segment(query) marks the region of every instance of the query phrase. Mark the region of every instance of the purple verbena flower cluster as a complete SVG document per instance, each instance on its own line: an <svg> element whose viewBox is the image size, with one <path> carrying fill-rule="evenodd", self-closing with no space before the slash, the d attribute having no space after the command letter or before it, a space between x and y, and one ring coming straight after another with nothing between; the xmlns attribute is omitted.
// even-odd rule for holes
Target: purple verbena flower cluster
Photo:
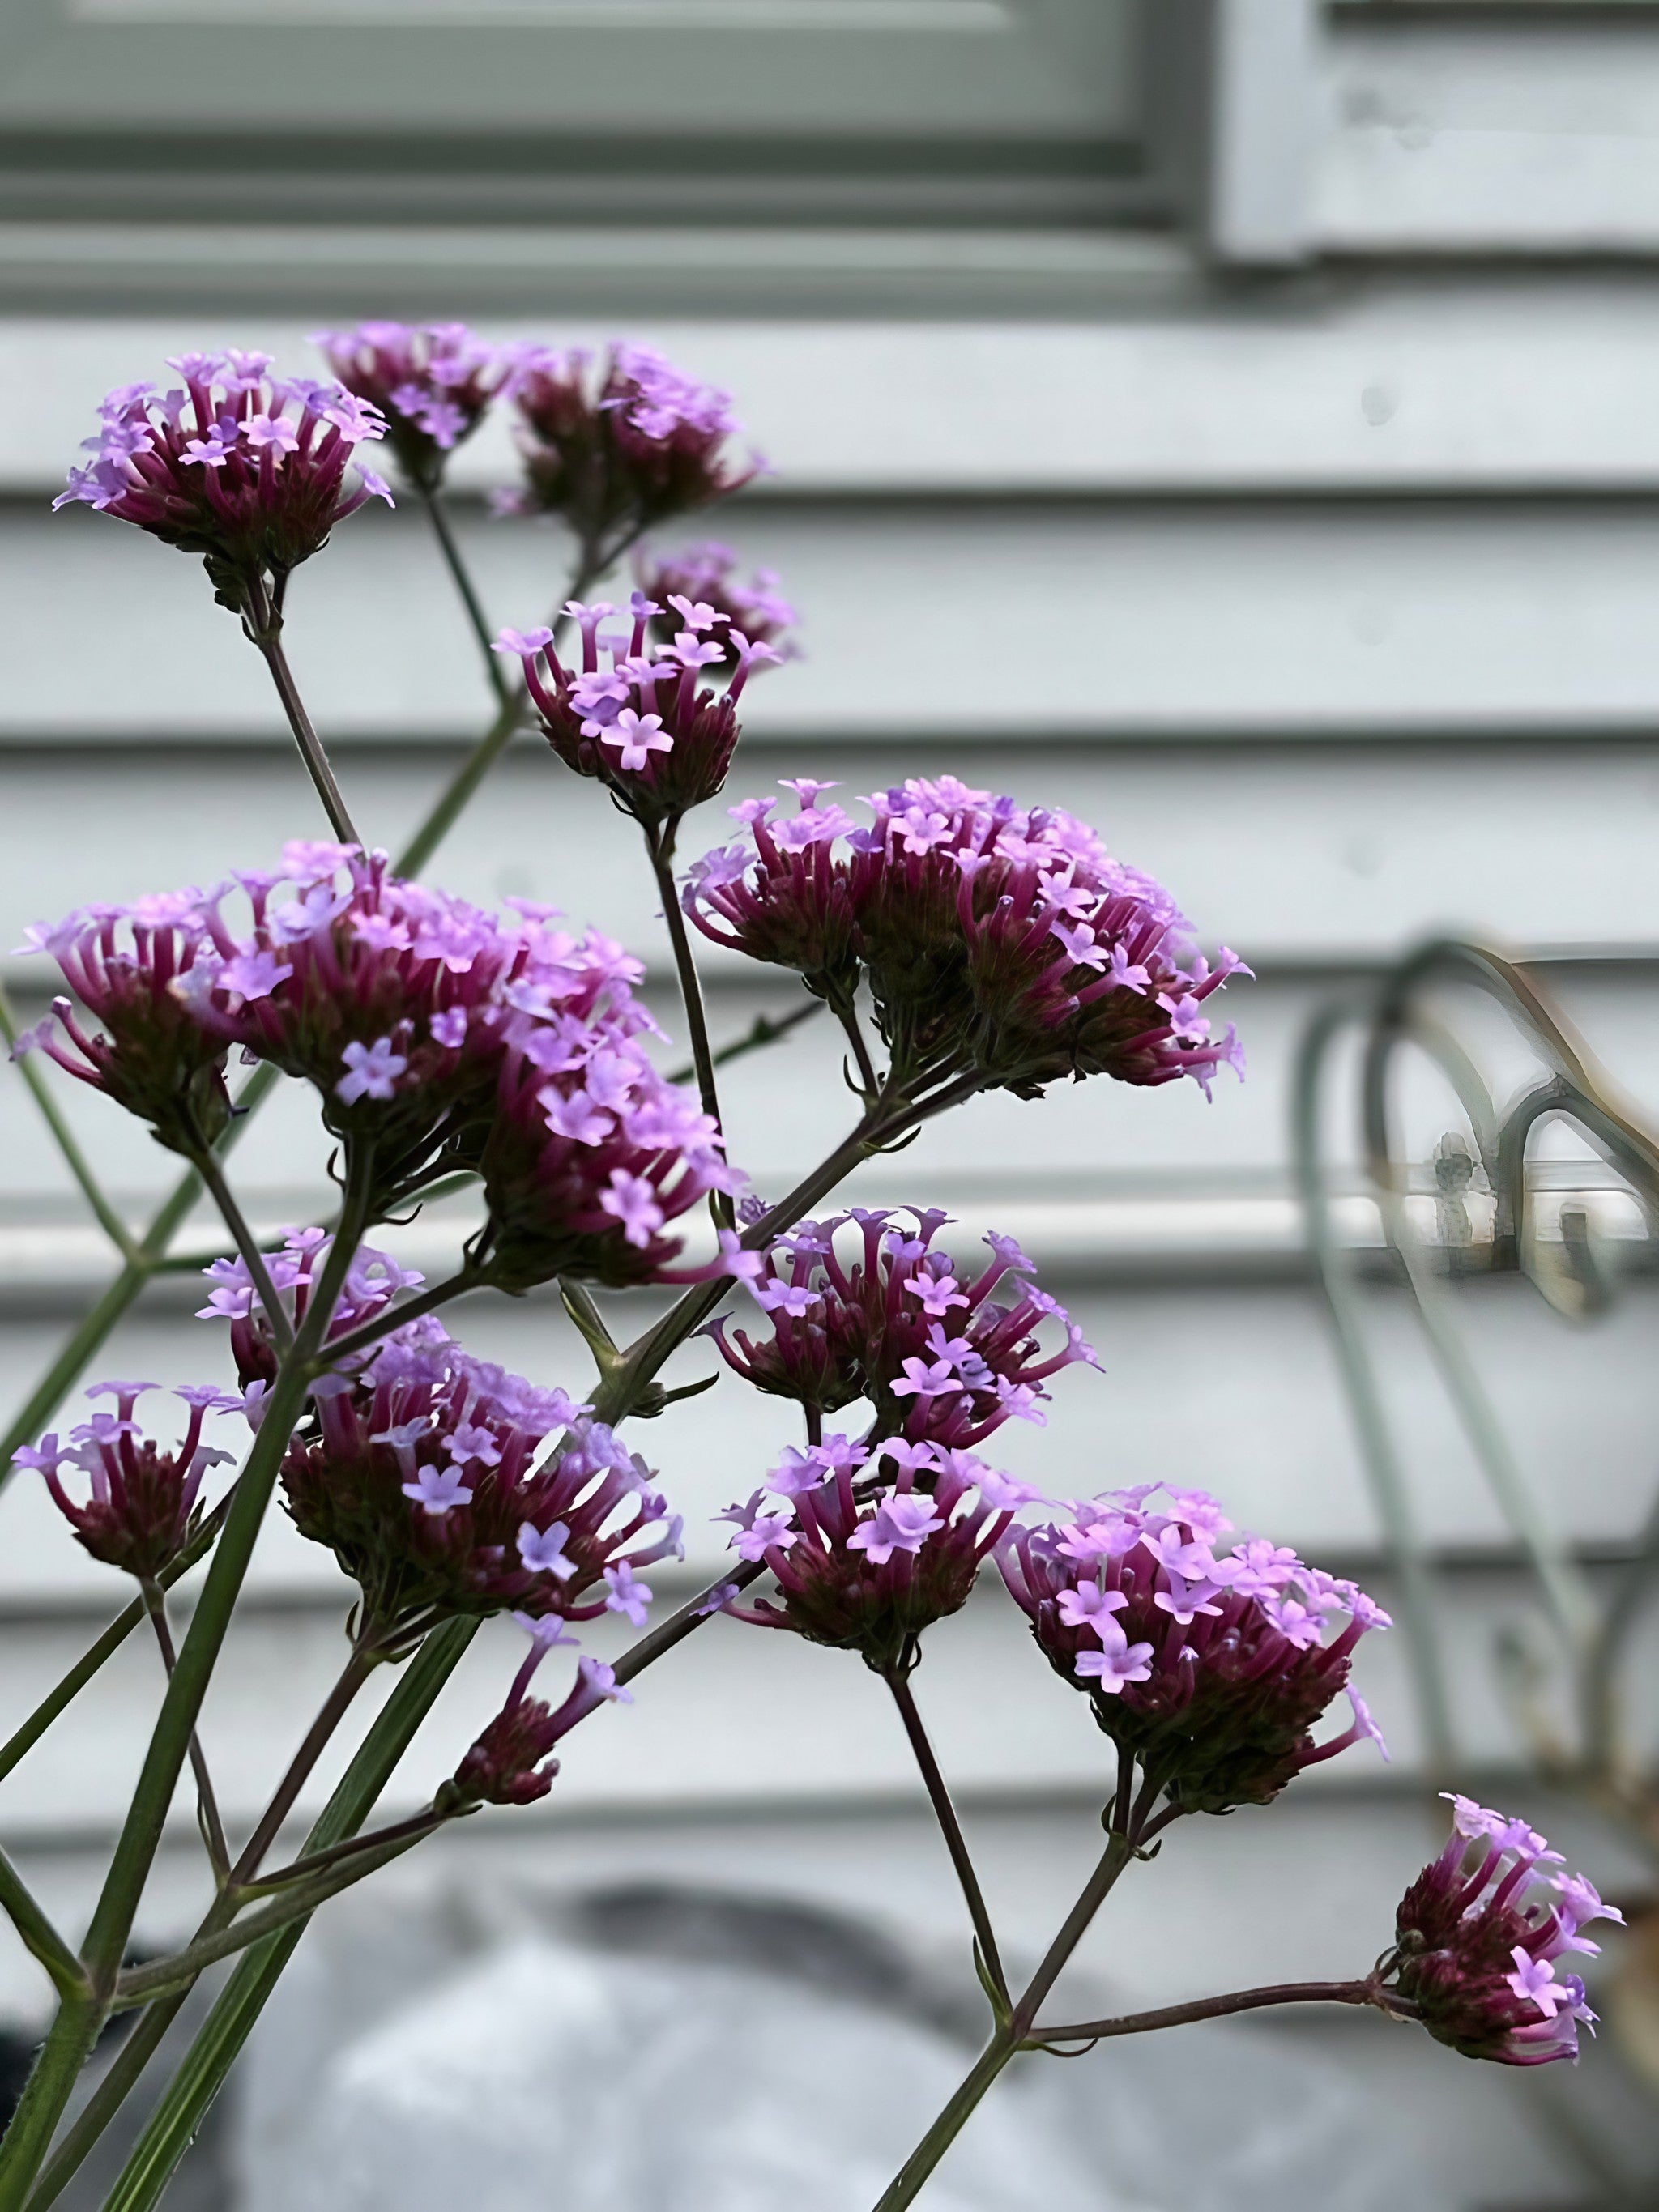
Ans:
<svg viewBox="0 0 1659 2212"><path fill-rule="evenodd" d="M1036 1285L1014 1279L1035 1270L1013 1239L991 1234L992 1261L970 1279L959 1279L951 1259L932 1245L949 1218L937 1210L909 1208L916 1227L893 1226L893 1211L861 1209L798 1227L770 1246L747 1288L770 1320L772 1334L757 1340L721 1316L707 1328L729 1364L757 1389L794 1400L822 1416L864 1398L876 1411L872 1437L890 1434L958 1449L975 1449L1011 1416L1042 1425L1047 1379L1073 1362L1099 1363L1059 1302ZM860 1232L860 1255L844 1265L835 1242L852 1225ZM1063 1348L1044 1351L1037 1334L1049 1322L1065 1332ZM1005 1281L1014 1284L1011 1302L990 1295Z"/></svg>
<svg viewBox="0 0 1659 2212"><path fill-rule="evenodd" d="M148 1583L155 1581L187 1545L199 1523L198 1504L202 1480L209 1467L230 1462L234 1455L201 1442L205 1415L211 1412L240 1411L240 1401L210 1386L186 1386L173 1392L190 1410L185 1435L177 1446L167 1449L145 1436L134 1412L139 1397L161 1387L147 1382L108 1381L88 1387L87 1398L112 1397L117 1401L115 1413L99 1411L72 1430L65 1445L52 1433L14 1453L13 1466L40 1472L57 1506L73 1527L78 1541L93 1558ZM78 1504L64 1487L59 1473L69 1465L89 1478L90 1497Z"/></svg>
<svg viewBox="0 0 1659 2212"><path fill-rule="evenodd" d="M332 527L374 495L392 502L386 483L359 459L358 448L385 434L380 410L337 383L270 376L270 356L232 349L222 355L188 354L168 361L183 386L161 394L149 383L127 386L108 393L100 410L100 430L84 443L94 459L74 471L54 507L82 501L144 529L170 545L203 556L219 601L259 627L266 593L279 595L289 574L324 546Z"/></svg>
<svg viewBox="0 0 1659 2212"><path fill-rule="evenodd" d="M1595 2023L1579 1974L1556 1971L1564 1960L1600 1950L1579 1931L1595 1919L1623 1920L1583 1875L1565 1874L1562 1859L1529 1825L1453 1795L1454 1833L1402 1899L1397 1916L1395 1985L1433 2037L1468 2057L1524 2067L1578 2057L1577 2026Z"/></svg>
<svg viewBox="0 0 1659 2212"><path fill-rule="evenodd" d="M597 933L580 939L553 927L551 910L523 902L504 917L390 874L385 855L337 844L297 842L285 847L279 872L242 872L234 879L250 902L252 927L239 935L222 910L233 885L139 902L131 958L116 951L112 908L31 933L109 1021L108 1036L90 1042L71 1029L100 1086L143 1112L177 1145L186 1109L216 1134L226 1115L219 1071L230 1044L314 1085L331 1132L374 1142L380 1212L399 1206L437 1175L465 1170L483 1175L491 1218L475 1256L502 1285L521 1289L559 1272L624 1284L658 1278L682 1249L664 1230L710 1190L741 1188L692 1092L670 1085L654 1069L640 1039L652 1024L632 994L641 965Z"/></svg>
<svg viewBox="0 0 1659 2212"><path fill-rule="evenodd" d="M104 1035L88 1036L67 997L54 999L52 1015L18 1038L12 1057L36 1048L151 1126L161 1143L185 1153L216 1139L229 1120L230 1106L223 1079L225 1044L203 1030L172 987L192 964L205 933L198 890L144 897L129 906L106 904L76 910L58 924L31 926L19 951L52 956L83 1006L104 1025Z"/></svg>
<svg viewBox="0 0 1659 2212"><path fill-rule="evenodd" d="M850 1010L861 978L867 982L898 1087L907 1092L966 1076L1030 1097L1060 1078L1104 1073L1138 1085L1193 1076L1206 1091L1218 1066L1243 1066L1233 1029L1214 1037L1202 1003L1232 975L1249 972L1224 947L1214 967L1193 949L1191 927L1160 885L1110 858L1093 832L1060 809L1027 810L949 778L917 780L867 799L874 823L860 829L817 781L790 781L799 811L775 822L775 801L749 800L730 811L748 826L751 842L711 851L690 870L684 902L689 917L716 944L799 972L808 988L839 1010Z"/></svg>
<svg viewBox="0 0 1659 2212"><path fill-rule="evenodd" d="M508 390L519 416L519 444L526 477L524 488L496 495L497 513L556 514L567 520L594 572L609 566L647 529L726 495L750 482L762 465L753 456L745 465L732 460L728 447L738 429L728 395L696 382L649 347L617 343L599 364L583 349L520 349Z"/></svg>
<svg viewBox="0 0 1659 2212"><path fill-rule="evenodd" d="M641 1576L658 1559L683 1556L678 1516L672 1516L647 1466L562 1389L541 1389L496 1365L471 1357L428 1316L386 1337L360 1377L318 1390L315 1413L290 1444L281 1474L288 1509L301 1534L328 1547L363 1591L366 1616L385 1638L408 1638L445 1617L514 1609L530 1620L589 1620L610 1611L642 1626L653 1593ZM539 1449L556 1430L564 1433L554 1450Z"/></svg>
<svg viewBox="0 0 1659 2212"><path fill-rule="evenodd" d="M1090 1695L1098 1724L1183 1811L1224 1813L1243 1803L1268 1803L1296 1774L1368 1735L1382 1747L1382 1737L1348 1680L1352 1651L1366 1630L1389 1626L1388 1616L1352 1584L1304 1565L1291 1550L1255 1537L1219 1549L1232 1524L1207 1493L1151 1483L1074 1503L1070 1521L1013 1530L998 1554L1007 1587L1030 1619L1036 1641L1057 1674ZM1347 1691L1354 1722L1346 1732L1316 1747L1309 1731L1340 1691Z"/></svg>
<svg viewBox="0 0 1659 2212"><path fill-rule="evenodd" d="M690 610L697 609L714 619L703 627L704 641L725 647L725 670L735 670L742 655L734 641L772 646L787 659L798 651L787 635L799 622L796 608L782 596L776 571L760 568L747 583L738 574L738 556L732 547L711 539L670 553L643 547L635 561L635 581L644 598L662 610L652 618L652 638L658 644L666 643L679 629L689 626ZM717 664L709 663L710 672L721 672Z"/></svg>
<svg viewBox="0 0 1659 2212"><path fill-rule="evenodd" d="M322 331L312 334L339 382L380 410L388 444L410 481L424 489L436 489L449 456L475 429L512 371L512 351L486 343L462 323L411 325L374 319L347 331Z"/></svg>
<svg viewBox="0 0 1659 2212"><path fill-rule="evenodd" d="M568 669L559 658L551 629L502 630L495 649L520 659L549 743L567 767L605 782L626 810L646 824L672 822L723 788L739 733L736 708L751 669L781 659L770 645L728 632L725 614L684 599L673 609L679 626L672 642L659 649L649 646L649 627L664 608L636 591L630 599L630 622L617 632L602 631L600 625L617 611L608 602L569 604L563 611L579 626L582 644L581 668ZM733 647L737 654L723 693L701 683L704 670L725 671ZM540 665L544 658L551 681L544 681Z"/></svg>
<svg viewBox="0 0 1659 2212"><path fill-rule="evenodd" d="M764 1490L721 1516L738 1527L731 1545L744 1560L764 1560L779 1593L744 1606L729 1600L723 1609L755 1625L790 1630L821 1644L857 1650L877 1672L909 1671L924 1629L963 1606L984 1561L1011 1526L1014 1511L1036 1494L963 1450L895 1438L870 1448L833 1432L819 1444L790 1451L768 1478L767 1489L785 1502L768 1510Z"/></svg>

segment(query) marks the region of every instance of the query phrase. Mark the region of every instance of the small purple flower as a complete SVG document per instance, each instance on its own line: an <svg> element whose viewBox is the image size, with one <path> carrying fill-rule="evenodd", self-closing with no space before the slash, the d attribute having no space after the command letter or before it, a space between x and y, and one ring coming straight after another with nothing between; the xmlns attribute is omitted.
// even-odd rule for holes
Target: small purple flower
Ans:
<svg viewBox="0 0 1659 2212"><path fill-rule="evenodd" d="M1150 1641L1130 1644L1125 1631L1112 1619L1103 1616L1091 1623L1100 1638L1100 1648L1079 1650L1073 1666L1077 1675L1093 1681L1097 1695L1120 1696L1127 1686L1151 1680L1155 1648Z"/></svg>
<svg viewBox="0 0 1659 2212"><path fill-rule="evenodd" d="M644 1627L653 1594L649 1585L638 1579L628 1561L623 1560L604 1569L604 1579L610 1593L605 1601L606 1609L622 1615L635 1626Z"/></svg>
<svg viewBox="0 0 1659 2212"><path fill-rule="evenodd" d="M409 1066L408 1056L395 1052L391 1036L381 1036L370 1046L354 1040L345 1045L341 1057L347 1073L334 1085L335 1095L348 1105L367 1097L382 1103L394 1097L397 1079Z"/></svg>

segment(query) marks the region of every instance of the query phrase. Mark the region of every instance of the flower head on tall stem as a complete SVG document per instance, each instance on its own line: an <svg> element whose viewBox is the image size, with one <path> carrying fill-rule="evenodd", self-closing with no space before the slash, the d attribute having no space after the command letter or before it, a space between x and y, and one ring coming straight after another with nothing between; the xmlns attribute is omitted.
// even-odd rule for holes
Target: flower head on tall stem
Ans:
<svg viewBox="0 0 1659 2212"><path fill-rule="evenodd" d="M134 524L167 544L203 557L219 602L264 629L293 569L323 548L332 528L372 497L392 498L384 481L362 461L358 448L383 438L385 427L378 410L338 383L273 376L269 356L232 349L222 354L187 354L169 361L181 384L162 394L148 383L123 386L109 393L100 409L100 429L84 443L94 459L74 470L55 507L81 501Z"/></svg>
<svg viewBox="0 0 1659 2212"><path fill-rule="evenodd" d="M650 618L650 637L656 646L666 645L699 614L705 618L700 634L705 642L723 648L724 661L707 664L712 674L735 672L742 660L742 647L735 641L773 647L781 659L793 658L799 650L788 635L800 620L794 606L781 593L779 575L769 568L758 568L746 582L739 574L738 556L730 545L707 540L672 552L641 546L633 564L638 591L659 611Z"/></svg>
<svg viewBox="0 0 1659 2212"><path fill-rule="evenodd" d="M708 853L689 871L685 911L710 939L757 959L795 969L810 989L837 1006L849 1005L862 976L892 1060L890 1083L904 1094L964 1078L1030 1097L1056 1079L1103 1073L1144 1086L1191 1075L1207 1091L1218 1066L1242 1066L1234 1032L1214 1037L1202 1003L1243 965L1224 947L1214 967L1193 948L1191 927L1161 885L1111 858L1091 830L1059 809L1028 809L948 778L913 781L868 798L873 825L859 829L840 805L822 803L827 784L797 784L798 811L774 821L775 803L752 800L730 811L748 826L750 842Z"/></svg>
<svg viewBox="0 0 1659 2212"><path fill-rule="evenodd" d="M913 1230L888 1210L856 1212L801 1224L769 1248L747 1288L770 1322L771 1334L756 1340L722 1315L707 1328L728 1364L755 1387L826 1414L862 1398L876 1410L872 1436L894 1434L963 1449L976 1449L1010 1417L1043 1424L1048 1379L1073 1362L1097 1363L1079 1329L1054 1297L1021 1278L1032 1266L1012 1239L992 1234L990 1262L958 1278L954 1261L933 1246L947 1218L939 1212L912 1207ZM1064 1334L1063 1346L1044 1347L1038 1334L1048 1324ZM851 1230L856 1233L855 1256L845 1261L836 1245Z"/></svg>
<svg viewBox="0 0 1659 2212"><path fill-rule="evenodd" d="M587 565L602 573L647 529L711 503L748 483L763 465L752 455L745 465L733 460L729 447L738 430L728 395L696 382L649 347L617 343L599 362L580 349L560 352L531 345L517 351L508 391L519 416L518 441L526 477L522 489L496 495L497 513L560 515L582 546Z"/></svg>
<svg viewBox="0 0 1659 2212"><path fill-rule="evenodd" d="M561 661L550 629L501 632L495 650L520 659L550 745L568 767L605 783L623 808L648 827L672 822L723 788L739 733L736 710L751 669L781 658L770 646L726 632L723 617L690 602L672 643L659 651L647 636L659 605L635 592L620 630L605 631L600 625L617 611L608 603L572 604L564 611L578 623L581 641L580 669ZM708 668L727 680L720 691L700 680Z"/></svg>
<svg viewBox="0 0 1659 2212"><path fill-rule="evenodd" d="M737 1524L731 1547L745 1560L764 1560L776 1584L776 1595L725 1606L726 1612L756 1625L792 1631L821 1644L857 1650L873 1670L887 1674L915 1664L917 1640L927 1626L964 1605L984 1561L1011 1526L1015 1510L1035 1494L963 1450L898 1441L866 1448L833 1432L820 1443L790 1452L769 1477L767 1488L784 1503L769 1509L764 1491L721 1516Z"/></svg>
<svg viewBox="0 0 1659 2212"><path fill-rule="evenodd" d="M72 1430L65 1444L52 1434L14 1454L13 1466L40 1472L56 1505L74 1528L77 1540L93 1558L152 1583L187 1546L199 1525L198 1498L204 1475L212 1465L230 1462L234 1455L201 1441L208 1413L241 1411L241 1401L209 1386L186 1386L173 1393L189 1408L185 1434L176 1446L166 1448L147 1437L134 1413L138 1399L159 1387L144 1382L110 1381L88 1387L88 1400L112 1399L114 1411L99 1410ZM66 1466L88 1477L91 1494L84 1503L72 1498L60 1478Z"/></svg>
<svg viewBox="0 0 1659 2212"><path fill-rule="evenodd" d="M476 429L511 372L511 357L506 349L489 344L461 323L416 325L373 319L349 331L313 333L337 380L377 410L385 424L386 441L409 481L425 490L435 490L441 481L451 453Z"/></svg>
<svg viewBox="0 0 1659 2212"><path fill-rule="evenodd" d="M1595 1919L1622 1920L1582 1875L1565 1874L1561 1857L1529 1824L1453 1796L1454 1831L1443 1850L1425 1869L1400 1904L1389 1980L1432 2036L1466 2056L1522 2067L1578 2057L1577 2027L1595 2022L1578 1972L1557 1969L1601 1948L1579 1932Z"/></svg>
<svg viewBox="0 0 1659 2212"><path fill-rule="evenodd" d="M1152 1484L1076 1502L1067 1521L1013 1529L998 1556L1008 1588L1030 1618L1036 1643L1060 1677L1090 1696L1097 1723L1182 1812L1224 1813L1241 1804L1269 1802L1296 1774L1364 1738L1382 1741L1361 1699L1347 1685L1352 1652L1364 1632L1389 1625L1388 1617L1352 1583L1334 1579L1261 1538L1221 1548L1231 1523L1208 1494ZM1346 1689L1353 1724L1334 1739L1316 1747L1310 1730L1337 1694Z"/></svg>
<svg viewBox="0 0 1659 2212"><path fill-rule="evenodd" d="M561 1389L545 1389L466 1354L429 1316L388 1335L355 1382L319 1392L313 1413L292 1442L281 1470L288 1509L301 1534L328 1547L363 1591L366 1617L391 1641L416 1634L439 1619L515 1609L530 1620L587 1620L611 1612L641 1623L653 1595L642 1575L659 1559L681 1556L680 1530L646 1464ZM559 1444L541 1449L556 1431Z"/></svg>
<svg viewBox="0 0 1659 2212"><path fill-rule="evenodd" d="M232 1110L224 1082L225 1041L204 1032L173 988L193 966L209 935L202 892L191 890L143 898L126 906L106 904L77 910L56 925L33 925L21 950L47 953L55 959L77 999L103 1028L89 1036L69 998L55 999L52 1015L18 1039L13 1057L36 1048L151 1126L161 1144L188 1154L220 1136Z"/></svg>

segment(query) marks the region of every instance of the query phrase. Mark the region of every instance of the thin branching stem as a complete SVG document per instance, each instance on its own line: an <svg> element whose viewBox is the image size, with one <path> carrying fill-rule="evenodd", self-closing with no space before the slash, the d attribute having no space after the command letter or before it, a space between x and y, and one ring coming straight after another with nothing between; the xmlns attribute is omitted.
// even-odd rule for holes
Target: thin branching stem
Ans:
<svg viewBox="0 0 1659 2212"><path fill-rule="evenodd" d="M991 1918L957 1814L911 1690L908 1671L897 1667L885 1675L961 1888L984 1966L1006 2011L1012 2002Z"/></svg>
<svg viewBox="0 0 1659 2212"><path fill-rule="evenodd" d="M229 1875L229 1854L215 1790L198 1730L191 1730L189 1758L198 1791L198 1815L203 1838L213 1868L216 1884L222 1886ZM164 1668L170 1680L176 1667L176 1652L166 1610L165 1593L157 1581L148 1579L141 1584L143 1601L153 1626Z"/></svg>
<svg viewBox="0 0 1659 2212"><path fill-rule="evenodd" d="M456 538L438 486L417 482L413 488L423 507L480 650L488 681L499 705L506 705L511 690L501 656L494 651L492 634L479 596Z"/></svg>
<svg viewBox="0 0 1659 2212"><path fill-rule="evenodd" d="M52 1136L96 1220L123 1257L131 1262L138 1249L131 1231L101 1187L52 1091L50 1083L33 1054L26 1054L15 1062ZM15 1049L20 1034L13 1010L3 988L0 987L0 1036L9 1050Z"/></svg>
<svg viewBox="0 0 1659 2212"><path fill-rule="evenodd" d="M326 751L305 706L282 642L282 616L261 582L251 589L244 621L246 631L264 659L301 757L337 837L343 843L356 845L362 843L329 763Z"/></svg>

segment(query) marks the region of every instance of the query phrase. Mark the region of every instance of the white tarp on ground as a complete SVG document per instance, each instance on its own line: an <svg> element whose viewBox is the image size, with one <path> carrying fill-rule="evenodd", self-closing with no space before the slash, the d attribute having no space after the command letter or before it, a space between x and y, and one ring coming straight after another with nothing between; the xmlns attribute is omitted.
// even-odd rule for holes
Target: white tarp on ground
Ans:
<svg viewBox="0 0 1659 2212"><path fill-rule="evenodd" d="M966 2024L929 2017L924 1978L878 1993L879 1974L816 1971L785 1933L786 1972L757 1967L739 1932L734 1965L669 1942L680 1955L609 1950L529 1926L483 1942L438 1908L412 1914L371 1909L314 1933L271 2008L242 2075L238 2148L243 2212L866 2212L971 2062ZM1428 2212L1443 2204L1423 2174L1402 2172L1402 2145L1340 2075L1258 2030L1212 2026L1106 2046L1075 2063L1027 2059L995 2089L928 2190L929 2212L1370 2212L1405 2203ZM714 1900L686 1900L706 1929ZM861 1931L847 1931L854 1968Z"/></svg>

